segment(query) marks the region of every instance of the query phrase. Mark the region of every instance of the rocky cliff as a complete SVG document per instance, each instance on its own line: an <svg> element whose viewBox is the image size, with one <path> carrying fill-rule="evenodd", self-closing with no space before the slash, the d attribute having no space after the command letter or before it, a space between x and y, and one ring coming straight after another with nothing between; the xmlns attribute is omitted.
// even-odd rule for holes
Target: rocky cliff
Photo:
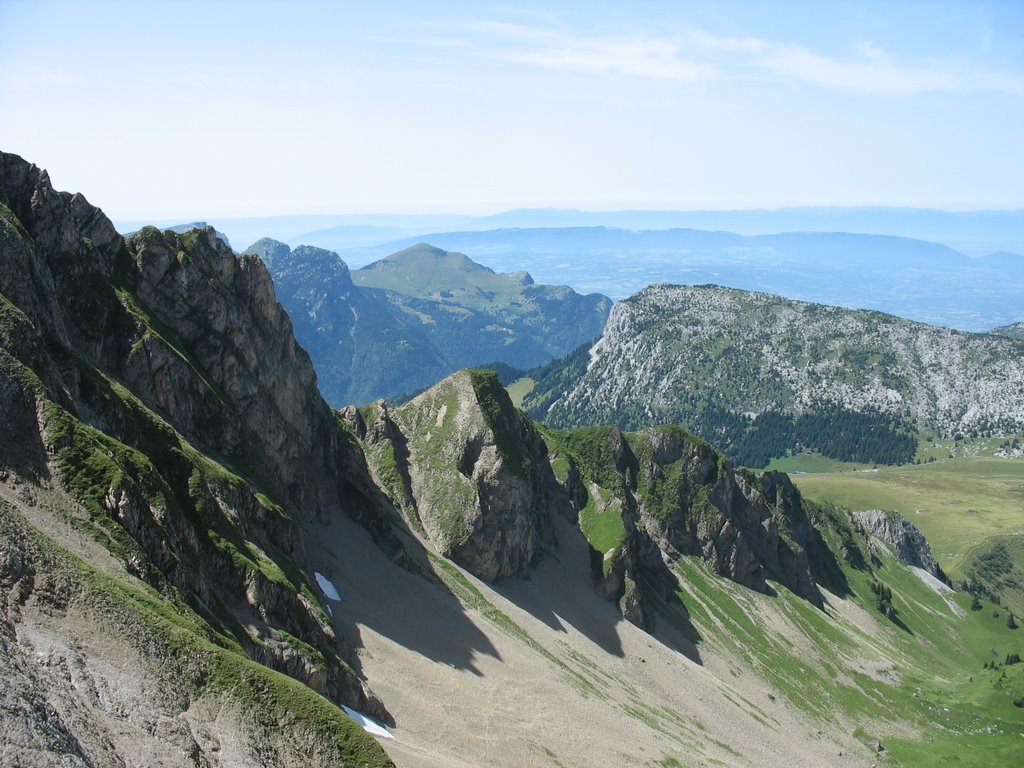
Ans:
<svg viewBox="0 0 1024 768"><path fill-rule="evenodd" d="M346 663L351 654L313 585L301 532L305 525L349 512L359 518L385 513L354 439L318 395L310 359L296 343L266 271L257 257L237 257L210 228L180 234L146 229L122 240L104 215L81 196L53 191L46 173L11 154L0 154L0 391L6 417L0 423L4 487L2 555L6 651L15 662L33 653L50 653L53 663L92 668L121 653L129 654L129 679L187 681L173 697L159 684L135 697L119 685L109 696L85 696L97 676L86 674L70 693L52 681L20 678L30 694L50 703L61 739L74 744L88 764L112 764L102 744L145 736L145 717L179 717L179 734L199 762L217 763L217 747L182 719L192 697L233 707L238 758L281 764L293 748L314 764L387 763L387 759L369 737L313 692L385 718L387 713ZM294 707L297 727L266 736L259 723ZM85 641L105 625L117 639L96 648ZM279 683L271 668L304 684ZM293 740L305 728L310 736L303 747ZM236 696L224 676L237 676Z"/></svg>
<svg viewBox="0 0 1024 768"><path fill-rule="evenodd" d="M601 339L584 355L564 363L544 372L525 404L534 417L560 427L613 422L631 430L659 423L681 423L725 450L742 465L760 466L789 450L814 449L841 460L886 463L912 462L919 429L951 438L957 435L1014 435L1024 427L1024 351L1021 341L930 326L879 313L794 301L767 294L710 286L654 285L615 305Z"/></svg>
<svg viewBox="0 0 1024 768"><path fill-rule="evenodd" d="M942 581L948 582L934 555L928 542L919 528L898 513L879 510L859 510L852 513L853 522L863 533L882 542L889 547L900 561L908 565L923 569Z"/></svg>
<svg viewBox="0 0 1024 768"><path fill-rule="evenodd" d="M593 576L597 591L618 604L623 614L639 626L652 627L657 600L664 601L676 588L673 563L683 556L699 556L713 572L761 592L770 593L773 580L820 607L822 600L817 582L831 583L839 565L811 520L802 499L784 474L736 472L715 448L676 427L658 427L627 435L612 427L560 431L540 430L513 406L491 372L469 370L456 373L396 410L379 404L347 412L357 433L364 437L374 474L412 523L438 550L484 580L523 575L551 541L552 515L562 515L574 523L591 544L594 559Z"/></svg>
<svg viewBox="0 0 1024 768"><path fill-rule="evenodd" d="M405 405L391 411L379 403L365 410L368 450L377 472L414 525L434 543L440 552L488 582L500 577L524 575L551 537L550 515L566 508L567 500L555 480L548 462L546 445L530 420L516 410L492 371L468 370L455 373Z"/></svg>
<svg viewBox="0 0 1024 768"><path fill-rule="evenodd" d="M810 517L807 507L785 475L770 472L760 477L734 469L718 451L677 427L659 427L626 434L612 427L547 432L553 463L563 478L578 514L581 528L594 550L597 589L618 603L627 619L649 627L653 618L654 596L663 602L676 586L673 564L683 556L698 556L713 572L761 592L772 592L769 581L775 581L818 606L823 604L818 582L835 589L833 578L840 568Z"/></svg>

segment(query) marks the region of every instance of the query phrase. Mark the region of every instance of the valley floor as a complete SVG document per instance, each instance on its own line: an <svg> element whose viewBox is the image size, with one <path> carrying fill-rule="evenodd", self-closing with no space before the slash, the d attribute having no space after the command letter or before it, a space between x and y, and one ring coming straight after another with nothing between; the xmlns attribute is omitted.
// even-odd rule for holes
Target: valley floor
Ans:
<svg viewBox="0 0 1024 768"><path fill-rule="evenodd" d="M408 767L550 765L554 766L711 765L870 766L873 754L853 733L856 721L823 722L785 702L785 695L722 647L709 654L709 643L695 645L665 620L654 637L623 620L613 606L596 595L586 578L588 557L583 540L564 524L558 549L548 553L528 580L503 580L493 589L445 563L432 566L450 585L444 590L420 576L391 566L356 526L339 519L321 535L323 565L342 594L344 614L354 622L344 630L361 646L361 669L395 718L394 741L382 743L398 765ZM849 616L870 627L874 619L854 606Z"/></svg>

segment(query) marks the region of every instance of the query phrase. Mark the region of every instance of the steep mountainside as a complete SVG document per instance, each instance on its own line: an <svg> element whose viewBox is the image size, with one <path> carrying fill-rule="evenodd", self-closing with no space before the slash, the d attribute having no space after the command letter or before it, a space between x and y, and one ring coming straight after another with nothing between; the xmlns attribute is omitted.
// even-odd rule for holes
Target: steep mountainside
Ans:
<svg viewBox="0 0 1024 768"><path fill-rule="evenodd" d="M337 406L415 393L461 367L500 362L523 368L552 360L599 335L612 303L602 295L581 296L565 286L535 286L527 274L499 275L458 254L449 254L427 246L413 248L351 273L337 254L304 245L292 250L282 243L264 238L246 251L264 257L281 301L293 319L296 337L312 356L325 399Z"/></svg>
<svg viewBox="0 0 1024 768"><path fill-rule="evenodd" d="M339 407L419 390L452 372L451 365L438 349L420 322L408 320L391 312L386 304L354 284L347 266L335 253L307 246L291 249L282 243L264 239L254 244L245 252L262 257L274 281L276 294L292 319L297 340L310 355L316 368L320 390L327 401Z"/></svg>
<svg viewBox="0 0 1024 768"><path fill-rule="evenodd" d="M0 534L4 666L17 670L17 708L27 707L23 731L4 736L15 764L30 764L35 750L55 750L77 765L121 765L128 756L152 753L169 765L287 763L295 758L307 765L383 765L389 762L376 744L327 699L382 717L389 715L351 669L352 653L318 595L301 531L345 512L372 517L382 508L356 443L317 394L310 358L295 344L288 319L274 297L271 281L258 258L237 258L210 228L178 234L146 229L123 241L105 217L81 196L54 192L45 173L13 155L0 155L0 368L2 484ZM218 729L209 729L217 710L226 714ZM65 680L60 669L78 670Z"/></svg>
<svg viewBox="0 0 1024 768"><path fill-rule="evenodd" d="M918 430L928 430L942 436L1015 434L1024 428L1024 346L1018 341L933 327L874 312L848 310L713 286L688 287L655 285L616 305L602 338L593 347L537 373L538 384L524 404L535 417L553 426L612 423L633 429L662 422L682 423L723 448L747 466L763 466L770 458L801 446L840 459L887 463L912 460Z"/></svg>
<svg viewBox="0 0 1024 768"><path fill-rule="evenodd" d="M297 344L261 260L232 253L210 228L174 233L147 228L124 240L83 197L54 192L45 173L10 154L0 159L0 637L0 763L22 766L384 766L435 768L442 766L868 766L888 747L895 765L960 758L960 765L1012 765L1024 731L1014 699L1024 700L1024 669L1009 660L1022 649L1007 623L898 563L906 544L921 555L912 530L891 516L858 524L847 512L805 502L783 475L739 472L714 448L677 427L551 431L517 411L491 371L459 371L397 409L381 403L333 412L319 396L310 360Z"/></svg>
<svg viewBox="0 0 1024 768"><path fill-rule="evenodd" d="M551 512L556 511L579 527L591 545L597 591L619 604L625 616L641 626L652 626L655 600L671 594L674 579L665 567L685 554L701 557L713 572L761 592L769 591L767 579L775 580L820 607L819 581L835 589L833 579L839 568L785 474L736 473L715 449L676 427L660 427L627 436L613 428L541 433L512 403L492 372L472 370L455 374L395 411L378 403L353 416L355 429L367 442L371 465L409 518L444 554L487 582L501 576L525 575L545 544L550 544Z"/></svg>

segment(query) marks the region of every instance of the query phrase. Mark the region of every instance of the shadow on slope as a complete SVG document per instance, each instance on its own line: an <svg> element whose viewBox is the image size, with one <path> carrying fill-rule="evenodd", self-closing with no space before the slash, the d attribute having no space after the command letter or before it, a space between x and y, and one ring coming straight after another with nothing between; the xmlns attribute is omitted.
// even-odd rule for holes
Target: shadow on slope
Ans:
<svg viewBox="0 0 1024 768"><path fill-rule="evenodd" d="M556 631L568 634L571 630L582 634L608 654L622 658L623 649L616 625L623 620L613 604L601 598L595 591L589 578L590 568L587 542L580 532L559 515L552 515L557 543L532 570L526 579L507 578L491 586L494 590L542 623Z"/></svg>
<svg viewBox="0 0 1024 768"><path fill-rule="evenodd" d="M341 598L332 611L336 626L355 647L365 647L362 637L363 627L440 664L481 674L474 661L480 655L501 658L491 641L474 624L459 601L443 583L403 568L387 557L374 543L365 530L340 511L330 523L312 532L310 540L316 542L310 561L319 564L320 572L336 586ZM405 541L412 567L430 573L426 551L411 536Z"/></svg>

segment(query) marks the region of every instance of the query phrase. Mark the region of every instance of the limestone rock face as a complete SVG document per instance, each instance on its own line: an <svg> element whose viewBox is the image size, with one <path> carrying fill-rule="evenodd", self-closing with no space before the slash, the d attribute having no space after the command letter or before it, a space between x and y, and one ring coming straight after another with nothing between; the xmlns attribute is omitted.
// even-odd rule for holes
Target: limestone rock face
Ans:
<svg viewBox="0 0 1024 768"><path fill-rule="evenodd" d="M168 324L182 355L148 337L129 357L129 381L191 434L203 435L204 441L230 454L241 454L258 466L267 467L266 480L280 498L294 500L296 507L312 508L326 516L332 493L323 484L339 444L331 439L335 419L316 392L316 377L308 356L295 341L287 315L276 300L272 282L261 260L253 256L236 256L210 228L180 234L147 228L130 237L127 244L138 266L133 285L141 305Z"/></svg>
<svg viewBox="0 0 1024 768"><path fill-rule="evenodd" d="M734 469L713 447L676 427L657 427L626 435L614 429L606 429L601 447L595 449L593 438L586 448L573 447L580 441L568 432L566 452L573 457L573 473L597 479L584 495L582 506L577 491L568 494L577 510L588 504L591 516L620 515L622 534L619 546L603 555L601 569L594 568L598 592L619 603L626 618L647 627L653 612L644 600L644 590L650 590L664 599L675 587L672 564L682 556L699 556L711 571L757 591L770 592L769 578L818 606L822 606L818 568L834 560L809 518L798 493L785 475L769 472L760 477ZM596 455L599 463L587 465Z"/></svg>
<svg viewBox="0 0 1024 768"><path fill-rule="evenodd" d="M651 487L673 464L681 467L678 481L670 490L673 495L661 496L662 511L668 499L672 509L668 516L651 509L652 505L640 496L645 528L670 559L682 554L699 554L714 572L761 592L768 591L767 578L772 577L815 604L821 605L821 597L810 571L810 566L798 539L780 535L780 526L792 531L794 518L807 528L806 515L778 487L780 476L772 475L760 480L750 473L734 472L707 443L685 438L679 430L655 429L641 433L654 447L650 460L642 469Z"/></svg>
<svg viewBox="0 0 1024 768"><path fill-rule="evenodd" d="M550 513L568 504L547 462L547 448L533 425L514 408L492 372L466 370L452 375L391 414L400 434L397 458L409 481L411 513L441 552L484 580L524 574L551 536Z"/></svg>
<svg viewBox="0 0 1024 768"><path fill-rule="evenodd" d="M863 532L880 540L892 549L900 561L906 564L921 568L943 581L947 580L932 552L929 544L920 529L898 513L879 510L860 510L852 513L854 522Z"/></svg>
<svg viewBox="0 0 1024 768"><path fill-rule="evenodd" d="M881 464L911 460L919 429L951 438L958 434L1011 437L1024 429L1024 347L1019 339L956 331L879 313L796 301L772 295L714 286L679 286L655 284L614 305L601 338L588 350L584 368L571 357L550 369L523 405L534 417L551 426L566 427L608 423L633 431L661 423L683 423L745 465L758 468L798 443L838 458ZM862 428L856 451L832 439L841 424L862 422L886 433L886 442L872 445ZM807 428L794 421L793 430L773 425L775 419L796 420L808 417ZM809 429L816 418L824 419L828 429ZM769 446L766 435L783 442Z"/></svg>

